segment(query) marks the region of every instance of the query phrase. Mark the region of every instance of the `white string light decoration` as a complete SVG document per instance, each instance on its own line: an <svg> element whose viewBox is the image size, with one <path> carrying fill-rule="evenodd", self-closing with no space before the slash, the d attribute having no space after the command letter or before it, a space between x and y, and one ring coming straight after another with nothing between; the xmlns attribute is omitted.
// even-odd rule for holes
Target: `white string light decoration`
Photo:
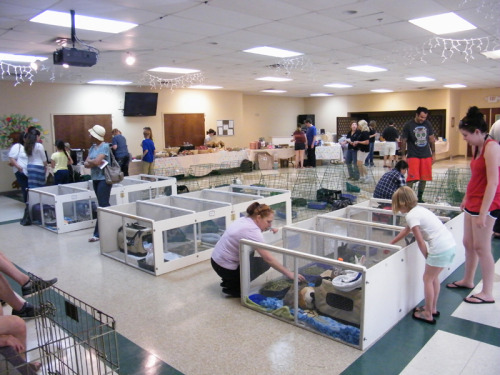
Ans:
<svg viewBox="0 0 500 375"><path fill-rule="evenodd" d="M27 81L32 85L34 81L34 77L37 71L29 65L15 65L1 61L0 62L1 78L4 79L6 75L15 77L15 81L14 86L16 86Z"/></svg>
<svg viewBox="0 0 500 375"><path fill-rule="evenodd" d="M172 91L176 89L185 88L194 85L201 84L205 79L204 75L200 72L201 73L196 73L188 74L178 77L172 79L168 79L150 74L151 73L144 73L139 83L141 85L149 85L151 89L169 89Z"/></svg>
<svg viewBox="0 0 500 375"><path fill-rule="evenodd" d="M308 57L304 56L297 56L299 57L286 58L279 60L277 63L266 66L271 69L275 75L291 78L294 72L299 71L306 72L312 74L314 73L314 65Z"/></svg>

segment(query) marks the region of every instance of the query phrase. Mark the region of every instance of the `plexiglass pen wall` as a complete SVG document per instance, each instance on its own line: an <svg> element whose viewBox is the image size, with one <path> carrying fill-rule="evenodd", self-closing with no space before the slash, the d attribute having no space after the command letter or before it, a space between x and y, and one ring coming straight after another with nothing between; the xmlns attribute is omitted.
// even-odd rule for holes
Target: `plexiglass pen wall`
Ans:
<svg viewBox="0 0 500 375"><path fill-rule="evenodd" d="M283 236L283 248L300 254L290 253L285 257L278 251L281 261L290 269L295 269L306 278L308 283L294 289L288 280L275 271L268 271L258 278L248 282L242 292L242 302L257 310L263 310L271 316L286 314L279 308L290 305L290 300L298 300L305 308L298 313L299 321L302 313L313 317L309 323L298 324L363 350L371 346L421 301L424 297L422 277L426 263L411 234L394 246L389 243L403 227L384 224L388 222L405 225L404 216L394 215L392 211L377 208L381 202L367 201L282 228ZM425 205L439 216L453 235L457 246L456 256L452 264L444 269L440 275L441 282L465 260L462 242L463 214L459 214L458 207ZM251 260L242 254L241 262L251 269ZM332 327L326 328L317 321L333 323ZM359 340L355 340L353 328L359 330ZM345 287L354 282L356 288L346 291ZM339 324L351 326L347 331ZM295 315L290 319L297 324ZM314 301L310 296L314 291ZM250 296L250 304L246 298Z"/></svg>
<svg viewBox="0 0 500 375"><path fill-rule="evenodd" d="M30 212L33 224L42 226L44 228L57 233L64 233L76 230L91 228L95 225L95 221L97 217L97 202L92 181L84 181L70 184L46 186L29 190L29 202ZM176 195L176 178L144 175L125 177L121 184L114 184L111 189L110 200L110 206L154 198L164 195Z"/></svg>
<svg viewBox="0 0 500 375"><path fill-rule="evenodd" d="M137 202L105 208L99 208L100 242L101 254L152 274L160 275L210 258L213 247L218 240L230 221L232 208L229 203L216 202L178 195Z"/></svg>
<svg viewBox="0 0 500 375"><path fill-rule="evenodd" d="M257 200L262 204L267 204L275 211L273 227L278 228L292 223L291 198L291 193L289 190L268 188L258 186L238 185L231 185L212 189L206 189L198 192L188 193L187 196L196 196L204 199L227 202L231 203L233 210L233 221L243 216L247 216L246 211L248 207L253 201Z"/></svg>

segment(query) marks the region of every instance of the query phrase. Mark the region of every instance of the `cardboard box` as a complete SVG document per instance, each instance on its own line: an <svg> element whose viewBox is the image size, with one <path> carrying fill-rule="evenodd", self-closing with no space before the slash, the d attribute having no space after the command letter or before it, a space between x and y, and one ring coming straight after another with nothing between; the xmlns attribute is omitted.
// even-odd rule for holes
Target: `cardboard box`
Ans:
<svg viewBox="0 0 500 375"><path fill-rule="evenodd" d="M273 169L274 160L272 155L270 153L264 152L258 154L258 161L259 169L262 170L269 170Z"/></svg>

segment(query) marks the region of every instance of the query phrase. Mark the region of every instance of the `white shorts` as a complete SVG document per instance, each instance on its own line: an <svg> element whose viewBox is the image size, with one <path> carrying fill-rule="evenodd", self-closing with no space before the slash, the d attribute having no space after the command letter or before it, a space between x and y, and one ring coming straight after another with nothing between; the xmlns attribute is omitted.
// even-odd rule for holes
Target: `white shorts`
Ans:
<svg viewBox="0 0 500 375"><path fill-rule="evenodd" d="M367 156L368 156L369 152L365 152L358 150L357 153L357 162L360 163L360 162L364 163Z"/></svg>
<svg viewBox="0 0 500 375"><path fill-rule="evenodd" d="M396 147L397 143L395 142L387 142L385 143L384 152L384 156L391 155L395 155L396 153Z"/></svg>

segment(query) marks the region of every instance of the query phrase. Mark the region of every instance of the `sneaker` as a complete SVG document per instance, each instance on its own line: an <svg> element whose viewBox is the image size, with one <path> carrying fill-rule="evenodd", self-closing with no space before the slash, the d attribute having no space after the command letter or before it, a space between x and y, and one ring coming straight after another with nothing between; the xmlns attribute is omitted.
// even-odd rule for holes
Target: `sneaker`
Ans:
<svg viewBox="0 0 500 375"><path fill-rule="evenodd" d="M22 287L22 294L23 296L27 296L43 290L50 287L58 281L58 279L54 278L50 280L34 279L30 276L30 280L25 284Z"/></svg>
<svg viewBox="0 0 500 375"><path fill-rule="evenodd" d="M101 239L99 237L94 236L90 238L89 238L88 242L97 242Z"/></svg>
<svg viewBox="0 0 500 375"><path fill-rule="evenodd" d="M12 314L13 316L17 316L23 318L34 318L34 317L39 315L40 314L39 309L34 307L31 303L27 302L26 301L21 309L22 310L12 310Z"/></svg>

